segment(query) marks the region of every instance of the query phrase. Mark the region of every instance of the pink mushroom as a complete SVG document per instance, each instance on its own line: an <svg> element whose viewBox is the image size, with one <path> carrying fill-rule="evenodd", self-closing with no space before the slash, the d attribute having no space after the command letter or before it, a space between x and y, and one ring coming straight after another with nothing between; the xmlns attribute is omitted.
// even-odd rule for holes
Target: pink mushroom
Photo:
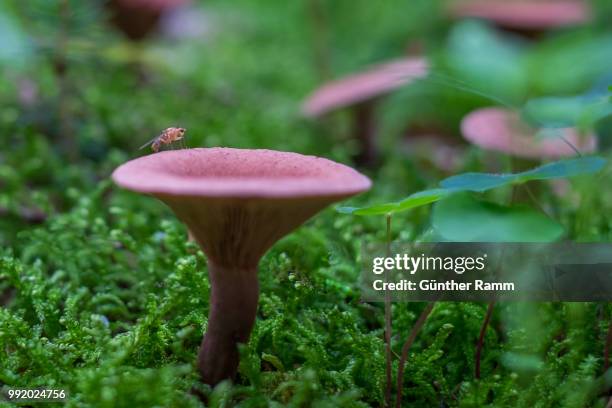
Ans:
<svg viewBox="0 0 612 408"><path fill-rule="evenodd" d="M518 0L514 1L492 0L466 0L453 3L450 12L454 18L467 18L472 17L486 19L504 29L521 33L536 35L547 30L566 26L582 24L588 21L590 17L590 11L586 3L580 0Z"/></svg>
<svg viewBox="0 0 612 408"><path fill-rule="evenodd" d="M318 157L268 150L246 150L226 148L201 148L162 152L127 162L116 169L111 177L122 188L152 195L165 202L188 227L208 259L208 271L211 284L210 310L207 329L198 355L198 366L203 382L212 385L235 376L239 361L237 344L247 342L255 320L259 294L257 273L259 260L274 243L330 204L368 190L372 184L369 179L349 167Z"/></svg>
<svg viewBox="0 0 612 408"><path fill-rule="evenodd" d="M355 136L359 141L361 150L357 159L358 163L368 165L376 161L377 153L375 142L374 103L376 99L415 80L426 76L428 72L428 65L425 59L420 57L407 57L376 66L365 72L357 74L326 84L307 97L302 106L303 114L307 117L314 118L342 108L354 106L354 128Z"/></svg>
<svg viewBox="0 0 612 408"><path fill-rule="evenodd" d="M126 36L132 40L141 40L147 37L148 34L156 28L163 14L186 4L191 0L110 0L107 4L111 13L111 20Z"/></svg>
<svg viewBox="0 0 612 408"><path fill-rule="evenodd" d="M470 113L462 120L461 127L463 136L472 143L485 149L497 151L519 157L535 159L555 159L565 157L575 156L576 152L570 145L577 147L580 152L593 152L596 147L596 138L592 135L581 136L574 128L555 129L551 131L560 133L550 137L538 138L536 135L538 131L521 121L517 113L507 109L499 108L485 108Z"/></svg>

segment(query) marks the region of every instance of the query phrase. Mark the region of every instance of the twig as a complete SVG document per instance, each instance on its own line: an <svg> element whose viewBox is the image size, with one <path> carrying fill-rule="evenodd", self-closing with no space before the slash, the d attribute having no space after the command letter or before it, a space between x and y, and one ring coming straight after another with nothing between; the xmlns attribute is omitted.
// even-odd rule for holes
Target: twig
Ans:
<svg viewBox="0 0 612 408"><path fill-rule="evenodd" d="M603 375L605 376L609 368L610 362L610 350L612 342L612 322L610 322L608 327L605 345L604 350L604 369ZM606 408L612 408L612 397L610 397L612 395L612 388L607 389L607 394L610 398L607 403Z"/></svg>
<svg viewBox="0 0 612 408"><path fill-rule="evenodd" d="M560 139L574 151L578 157L582 157L582 155L578 148L568 140L562 135L559 135Z"/></svg>
<svg viewBox="0 0 612 408"><path fill-rule="evenodd" d="M385 398L385 407L391 407L392 377L392 350L391 346L392 328L391 300L389 291L385 290L384 306L385 320L385 337L386 353L385 357L386 361L386 375ZM390 257L391 249L391 215L386 215L386 255ZM385 280L388 280L388 270L385 273Z"/></svg>
<svg viewBox="0 0 612 408"><path fill-rule="evenodd" d="M488 305L486 313L485 318L481 327L480 333L475 353L475 378L480 380L481 370L481 355L484 344L484 340L487 328L491 319L494 308L496 302L492 300Z"/></svg>
<svg viewBox="0 0 612 408"><path fill-rule="evenodd" d="M432 310L436 302L429 302L421 313L417 321L413 327L410 334L402 348L401 358L399 362L398 372L397 385L396 408L401 408L402 392L404 372L405 364L408 358L409 351L417 336Z"/></svg>
<svg viewBox="0 0 612 408"><path fill-rule="evenodd" d="M548 215L548 214L544 209L535 196L532 191L527 184L523 184L524 188L527 193L529 197L540 211L545 214Z"/></svg>
<svg viewBox="0 0 612 408"><path fill-rule="evenodd" d="M606 339L604 351L604 374L609 369L610 365L610 350L612 343L612 322L609 324Z"/></svg>
<svg viewBox="0 0 612 408"><path fill-rule="evenodd" d="M26 222L33 224L38 224L44 222L48 217L46 213L39 209L33 208L23 207L11 210L11 209L4 207L0 207L0 217L7 216L15 216Z"/></svg>
<svg viewBox="0 0 612 408"><path fill-rule="evenodd" d="M59 29L55 47L55 54L52 62L58 86L58 112L60 135L62 139L62 144L71 160L76 160L78 157L78 147L70 121L71 117L69 103L70 85L67 77L68 65L67 51L68 45L70 17L70 7L69 0L62 0L59 4Z"/></svg>
<svg viewBox="0 0 612 408"><path fill-rule="evenodd" d="M494 308L496 301L491 301L488 305L484 320L481 326L479 337L476 347L475 354L475 368L474 375L476 379L480 379L481 369L480 371L481 364L481 360L482 350L484 346L484 339ZM512 205L516 198L517 192L517 188L513 187L511 192L510 203L508 204ZM505 248L503 248L500 257L496 270L499 271L504 257L505 252ZM530 192L529 188L528 190L529 194Z"/></svg>

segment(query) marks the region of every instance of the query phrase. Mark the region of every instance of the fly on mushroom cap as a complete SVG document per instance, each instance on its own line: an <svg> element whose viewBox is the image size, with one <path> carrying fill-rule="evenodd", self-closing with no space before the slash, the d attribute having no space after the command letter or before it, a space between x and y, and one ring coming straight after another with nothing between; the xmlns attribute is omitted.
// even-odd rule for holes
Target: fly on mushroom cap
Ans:
<svg viewBox="0 0 612 408"><path fill-rule="evenodd" d="M247 342L255 320L259 293L257 273L259 260L274 243L331 203L339 201L369 189L371 185L370 180L353 169L326 159L292 153L267 150L247 150L224 148L200 148L163 152L129 161L116 169L112 177L117 184L130 190L153 195L168 204L179 218L185 223L208 258L208 271L211 284L210 310L207 328L198 357L198 366L203 382L213 385L235 376L239 361L237 344Z"/></svg>
<svg viewBox="0 0 612 408"><path fill-rule="evenodd" d="M160 134L143 145L139 149L139 150L151 145L152 150L157 153L162 145L167 145L172 143L176 141L182 140L186 129L182 128L171 127L167 128Z"/></svg>

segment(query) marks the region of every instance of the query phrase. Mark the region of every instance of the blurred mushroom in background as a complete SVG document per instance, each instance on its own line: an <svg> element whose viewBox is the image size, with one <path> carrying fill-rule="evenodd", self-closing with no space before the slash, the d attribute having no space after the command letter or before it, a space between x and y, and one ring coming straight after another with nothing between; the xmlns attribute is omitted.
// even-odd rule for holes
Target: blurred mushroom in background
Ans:
<svg viewBox="0 0 612 408"><path fill-rule="evenodd" d="M373 166L378 158L378 151L376 141L376 130L375 109L377 101L382 97L418 79L423 78L428 75L428 63L423 57L406 57L386 63L374 66L367 71L349 76L326 84L315 91L303 101L302 110L305 117L316 118L337 110L347 108L352 110L352 128L353 136L360 142L359 151L355 159L357 164L365 166Z"/></svg>
<svg viewBox="0 0 612 408"><path fill-rule="evenodd" d="M514 1L492 0L462 0L452 2L448 10L449 16L456 19L471 18L477 18L489 21L501 29L523 35L530 38L537 38L547 31L570 26L586 24L591 18L591 10L586 2L579 0L518 0Z"/></svg>
<svg viewBox="0 0 612 408"><path fill-rule="evenodd" d="M498 108L485 108L474 111L465 117L461 125L462 134L469 142L486 150L498 151L516 157L531 159L558 159L578 155L577 151L581 153L589 153L596 150L596 138L591 134L581 135L575 128L539 129L532 127L520 119L519 114L508 109Z"/></svg>
<svg viewBox="0 0 612 408"><path fill-rule="evenodd" d="M131 40L136 41L143 40L158 28L161 18L168 13L176 9L189 3L189 0L110 0L107 4L111 14L111 22Z"/></svg>

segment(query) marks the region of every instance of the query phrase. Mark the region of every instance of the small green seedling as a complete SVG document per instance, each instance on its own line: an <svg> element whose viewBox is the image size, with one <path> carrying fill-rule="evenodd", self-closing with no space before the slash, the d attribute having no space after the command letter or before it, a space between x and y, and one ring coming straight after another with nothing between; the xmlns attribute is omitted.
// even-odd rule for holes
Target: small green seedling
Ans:
<svg viewBox="0 0 612 408"><path fill-rule="evenodd" d="M580 157L582 158L564 160L548 163L530 170L518 173L499 174L483 173L466 173L450 177L442 181L440 184L445 189L457 191L467 191L482 192L507 185L522 184L529 181L555 179L572 177L577 175L594 173L602 169L606 163L606 159L599 157Z"/></svg>
<svg viewBox="0 0 612 408"><path fill-rule="evenodd" d="M515 185L537 180L547 180L571 177L583 174L590 174L600 171L608 161L603 158L594 156L563 160L548 163L530 170L518 173L499 174L487 173L465 173L447 178L440 183L440 188L430 189L414 193L402 200L386 203L376 204L364 207L338 207L337 211L344 214L352 214L361 216L380 215L388 215L409 210L436 202L455 193L467 191L478 192L484 192L488 190L508 185Z"/></svg>
<svg viewBox="0 0 612 408"><path fill-rule="evenodd" d="M389 215L398 212L402 212L438 201L443 198L449 195L450 191L446 189L431 189L422 191L412 194L404 199L399 201L381 204L377 204L365 207L338 207L337 211L341 213L358 215L362 216L375 215Z"/></svg>

